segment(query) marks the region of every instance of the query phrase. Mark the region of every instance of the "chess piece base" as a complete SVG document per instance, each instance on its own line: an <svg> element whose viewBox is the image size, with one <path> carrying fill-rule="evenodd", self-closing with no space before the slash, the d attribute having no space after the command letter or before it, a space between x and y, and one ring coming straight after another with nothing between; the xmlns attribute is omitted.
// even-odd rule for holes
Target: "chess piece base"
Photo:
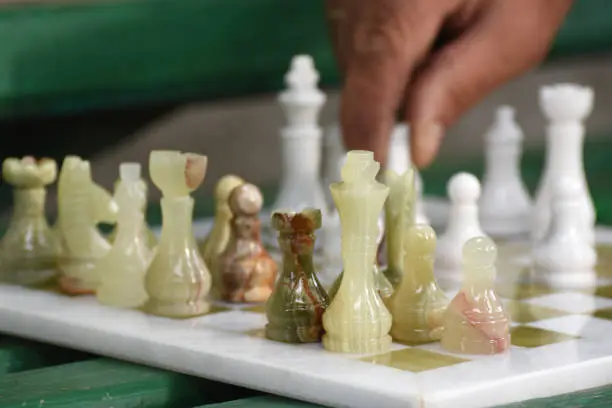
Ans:
<svg viewBox="0 0 612 408"><path fill-rule="evenodd" d="M109 287L102 285L98 288L96 295L98 301L102 304L115 307L124 308L138 308L144 305L148 298L147 294L144 290L138 291L143 293L133 293L135 292L134 288L138 288L143 286L142 283L137 283L133 284L127 283L125 285L119 288L113 287Z"/></svg>
<svg viewBox="0 0 612 408"><path fill-rule="evenodd" d="M531 274L532 280L540 283L546 286L556 289L586 289L595 287L597 284L597 275L594 269L585 269L565 270L561 271L557 270L552 271L536 265L532 269Z"/></svg>
<svg viewBox="0 0 612 408"><path fill-rule="evenodd" d="M174 301L165 302L153 299L149 299L144 306L145 311L150 314L163 317L176 318L189 318L207 314L210 310L210 303L204 300L186 303L178 303Z"/></svg>
<svg viewBox="0 0 612 408"><path fill-rule="evenodd" d="M426 329L421 329L403 330L392 327L390 334L396 342L402 343L410 345L414 345L425 344L435 342L440 340L442 336L443 329L442 327L436 328L432 330Z"/></svg>
<svg viewBox="0 0 612 408"><path fill-rule="evenodd" d="M484 231L489 235L497 238L514 237L529 234L530 231L529 220L527 216L518 216L516 217L509 217L504 219L496 218L491 218L481 217L481 225Z"/></svg>
<svg viewBox="0 0 612 408"><path fill-rule="evenodd" d="M7 267L5 271L0 275L3 282L4 282L27 286L35 286L44 285L52 281L57 275L57 269L54 267L55 261L47 266L39 265L39 267L31 268L26 267L25 265L12 267Z"/></svg>
<svg viewBox="0 0 612 408"><path fill-rule="evenodd" d="M453 353L477 355L491 355L504 353L510 348L510 333L505 336L497 339L485 341L481 339L469 339L465 337L461 337L447 336L442 338L441 342L441 346L446 350Z"/></svg>
<svg viewBox="0 0 612 408"><path fill-rule="evenodd" d="M364 339L357 342L353 339L339 339L329 335L330 334L325 334L322 338L323 345L325 349L331 352L354 354L366 354L385 353L389 351L392 342L391 335L386 335L380 337L368 339Z"/></svg>
<svg viewBox="0 0 612 408"><path fill-rule="evenodd" d="M265 336L269 339L281 342L292 343L313 343L321 341L321 335L323 330L322 325L292 326L280 326L269 324L267 324L265 328Z"/></svg>
<svg viewBox="0 0 612 408"><path fill-rule="evenodd" d="M72 295L95 294L98 284L97 278L93 276L95 265L95 261L89 260L71 260L60 260L60 275L58 282L61 290L66 293Z"/></svg>

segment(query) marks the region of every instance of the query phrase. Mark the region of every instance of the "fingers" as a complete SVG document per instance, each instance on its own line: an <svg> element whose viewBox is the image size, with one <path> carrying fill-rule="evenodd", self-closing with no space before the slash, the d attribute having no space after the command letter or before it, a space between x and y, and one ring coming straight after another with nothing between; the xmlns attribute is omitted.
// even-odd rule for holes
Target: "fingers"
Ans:
<svg viewBox="0 0 612 408"><path fill-rule="evenodd" d="M493 1L476 22L455 41L440 49L414 79L408 90L406 118L412 126L411 147L414 162L419 168L428 165L437 153L446 128L491 91L506 81L536 65L545 55L565 15L571 6L572 0L558 0L552 8L550 0Z"/></svg>
<svg viewBox="0 0 612 408"><path fill-rule="evenodd" d="M345 36L346 41L343 45L346 71L341 102L340 116L345 144L349 150L361 149L373 151L376 159L384 165L387 159L387 148L391 130L395 122L395 113L404 94L404 90L413 67L420 62L431 46L442 20L444 12L442 8L431 7L432 3L445 3L436 1L427 2L415 0L351 0L347 18L351 23Z"/></svg>

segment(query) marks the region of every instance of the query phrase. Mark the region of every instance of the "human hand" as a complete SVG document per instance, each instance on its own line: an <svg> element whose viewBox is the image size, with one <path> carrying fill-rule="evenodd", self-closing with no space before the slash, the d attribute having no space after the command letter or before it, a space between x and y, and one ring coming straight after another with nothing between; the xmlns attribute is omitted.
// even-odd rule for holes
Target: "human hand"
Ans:
<svg viewBox="0 0 612 408"><path fill-rule="evenodd" d="M569 0L326 0L335 52L344 77L340 116L345 143L348 149L372 150L377 160L386 164L389 137L398 113L411 125L411 149L413 162L418 168L428 165L436 156L446 128L452 124L465 112L498 86L533 67L543 59L573 1Z"/></svg>

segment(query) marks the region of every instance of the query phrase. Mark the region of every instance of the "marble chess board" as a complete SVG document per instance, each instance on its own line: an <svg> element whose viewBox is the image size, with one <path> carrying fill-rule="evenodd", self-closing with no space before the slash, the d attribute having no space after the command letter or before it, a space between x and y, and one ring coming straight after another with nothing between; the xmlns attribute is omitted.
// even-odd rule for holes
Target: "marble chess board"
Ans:
<svg viewBox="0 0 612 408"><path fill-rule="evenodd" d="M516 284L515 279L523 266L499 270L498 294L502 297L513 322L511 351L503 355L491 356L455 355L442 350L438 343L415 346L394 343L390 352L376 355L345 355L326 352L320 344L294 345L266 340L262 334L266 321L263 306L215 304L208 314L196 318L176 320L150 316L135 310L122 310L100 305L92 296L68 297L51 288L33 289L0 284L0 331L81 350L230 383L323 405L343 407L430 408L462 407L467 408L487 407L582 390L612 383L612 342L608 339L612 331L612 228L598 228L599 284L595 291L557 291L531 284ZM433 224L443 225L444 202L427 200L426 205ZM500 245L500 256L507 261L520 257L523 249L520 244ZM205 236L211 220L202 220L193 226L197 237Z"/></svg>

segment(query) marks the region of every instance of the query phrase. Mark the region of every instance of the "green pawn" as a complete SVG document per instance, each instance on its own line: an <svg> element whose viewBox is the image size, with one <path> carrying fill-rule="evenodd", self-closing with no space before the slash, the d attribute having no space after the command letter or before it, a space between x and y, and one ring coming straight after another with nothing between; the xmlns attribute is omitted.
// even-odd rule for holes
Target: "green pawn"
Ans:
<svg viewBox="0 0 612 408"><path fill-rule="evenodd" d="M321 228L321 211L314 209L307 209L300 213L288 212L274 212L271 218L272 228L279 231L278 242L283 255L282 264L282 272L271 295L266 304L266 313L268 320L265 330L266 337L273 340L291 343L307 343L320 341L323 333L322 316L329 304L329 298L323 287L317 278L314 267L313 254L315 239L314 230Z"/></svg>

